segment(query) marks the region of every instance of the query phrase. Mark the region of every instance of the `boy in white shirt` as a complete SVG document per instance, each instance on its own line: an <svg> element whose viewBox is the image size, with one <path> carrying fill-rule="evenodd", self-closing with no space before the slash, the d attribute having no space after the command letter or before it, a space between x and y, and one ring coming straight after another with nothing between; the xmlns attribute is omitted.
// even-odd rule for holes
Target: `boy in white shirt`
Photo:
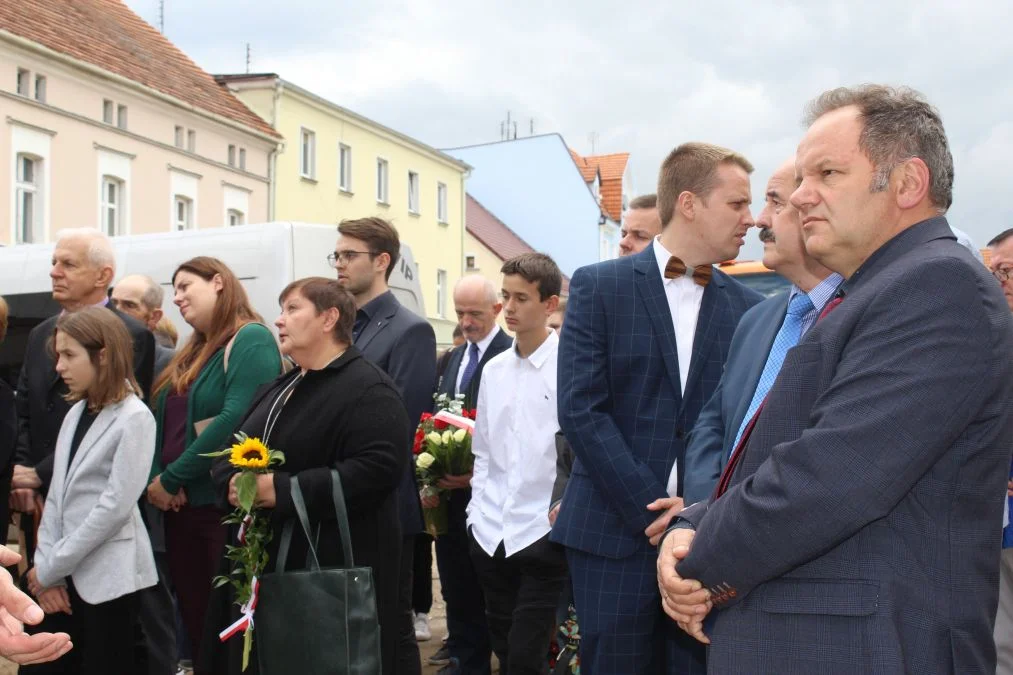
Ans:
<svg viewBox="0 0 1013 675"><path fill-rule="evenodd" d="M516 336L512 348L494 357L486 364L478 395L476 426L472 447L475 459L468 516L472 558L483 590L491 644L504 675L527 674L538 675L544 671L557 606L567 571L563 548L549 541L550 525L548 515L556 469L555 433L559 430L556 409L556 363L558 335L545 324L558 305L563 275L549 255L530 253L512 259L503 264L503 304L506 323Z"/></svg>

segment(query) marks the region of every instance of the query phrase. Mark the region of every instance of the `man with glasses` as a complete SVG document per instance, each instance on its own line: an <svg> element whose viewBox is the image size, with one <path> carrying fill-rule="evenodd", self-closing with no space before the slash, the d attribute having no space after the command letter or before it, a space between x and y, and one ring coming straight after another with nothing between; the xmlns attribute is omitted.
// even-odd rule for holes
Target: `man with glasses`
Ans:
<svg viewBox="0 0 1013 675"><path fill-rule="evenodd" d="M1008 509L1013 503L1013 466L1011 466L1007 488L1007 510L1004 522L1000 568L1000 580L998 608L994 631L994 635L997 653L997 675L1013 675L1013 526L1009 525ZM1013 312L1013 228L1009 228L993 238L987 245L991 253L989 264L992 273L1000 284L1009 307Z"/></svg>
<svg viewBox="0 0 1013 675"><path fill-rule="evenodd" d="M339 283L354 296L357 310L353 331L353 343L365 357L385 371L400 389L409 417L415 424L432 405L432 388L436 378L436 344L434 330L425 320L401 305L388 287L389 278L399 258L400 242L397 230L382 218L371 217L344 221L338 226L339 235L334 252L327 259L336 270ZM418 674L422 669L416 641L412 608L412 579L414 539L423 529L422 513L414 478L414 464L410 460L398 488L399 512L403 538L399 579L399 602L400 616L397 672L406 675Z"/></svg>

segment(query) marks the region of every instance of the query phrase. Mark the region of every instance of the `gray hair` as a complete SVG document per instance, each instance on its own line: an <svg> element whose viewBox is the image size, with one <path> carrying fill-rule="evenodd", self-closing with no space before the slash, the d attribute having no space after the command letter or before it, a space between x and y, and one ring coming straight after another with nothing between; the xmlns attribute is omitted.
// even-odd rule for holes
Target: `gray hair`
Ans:
<svg viewBox="0 0 1013 675"><path fill-rule="evenodd" d="M455 292L463 286L473 286L479 278L481 280L486 300L492 304L496 304L499 300L498 292L493 282L477 274L461 276L456 283L454 289Z"/></svg>
<svg viewBox="0 0 1013 675"><path fill-rule="evenodd" d="M954 175L953 161L940 114L936 108L927 102L922 94L908 87L894 87L872 84L865 84L853 87L842 87L824 92L807 106L805 120L808 127L828 112L850 106L858 108L863 125L858 145L876 168L870 191L875 192L886 190L892 170L903 162L916 157L924 161L930 172L929 200L942 214L951 206Z"/></svg>
<svg viewBox="0 0 1013 675"><path fill-rule="evenodd" d="M87 257L90 264L94 267L111 266L115 275L115 251L109 237L97 228L69 228L60 230L57 245L66 240L73 239L88 241Z"/></svg>
<svg viewBox="0 0 1013 675"><path fill-rule="evenodd" d="M140 301L149 309L156 309L161 308L164 298L164 292L160 285L150 276L142 274L133 274L126 277L120 281L122 282L133 278L141 281L146 285Z"/></svg>

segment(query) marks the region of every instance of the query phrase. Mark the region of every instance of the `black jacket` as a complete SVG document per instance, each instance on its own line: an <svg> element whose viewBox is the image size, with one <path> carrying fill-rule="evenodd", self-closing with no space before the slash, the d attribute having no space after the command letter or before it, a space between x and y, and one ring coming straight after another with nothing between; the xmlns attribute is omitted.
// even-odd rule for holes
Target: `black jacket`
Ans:
<svg viewBox="0 0 1013 675"><path fill-rule="evenodd" d="M398 487L399 515L403 536L421 533L424 527L411 456L412 439L422 413L429 410L432 404L432 384L435 380L436 364L436 344L434 330L426 321L400 304L392 292L387 291L365 305L359 311L368 315L368 320L355 340L355 345L364 357L379 366L393 381L402 395L411 427L405 452L405 469Z"/></svg>
<svg viewBox="0 0 1013 675"><path fill-rule="evenodd" d="M511 347L513 340L506 332L500 329L489 345L479 362L478 366L465 392L464 406L470 410L476 406L482 371L485 365L490 359ZM470 347L467 342L452 351L445 371L437 384L437 394L446 394L452 397L456 392L457 377L464 357Z"/></svg>
<svg viewBox="0 0 1013 675"><path fill-rule="evenodd" d="M276 507L272 511L273 538L268 547L269 560L265 572L273 572L283 523L295 515L291 494L291 479L297 475L312 526L320 525L318 551L321 567L339 566L343 558L331 496L330 469L336 469L340 475L347 507L353 552L356 565L372 567L381 629L384 673L394 673L398 617L397 598L401 541L396 488L405 469L408 455L409 421L399 393L389 377L352 347L326 369L308 372L283 407L266 443L271 449L285 452L286 462L275 470ZM280 391L301 372L296 369L261 389L238 428L249 435L264 438L268 411ZM233 640L223 646L210 632L205 637L205 652L214 652L214 673L238 672L238 668L226 667L226 660L234 665L243 640ZM231 585L216 590L207 624L217 630L231 623ZM211 470L220 506L227 509L228 484L235 470L224 456L216 460ZM303 569L308 546L300 528L295 527L287 569Z"/></svg>
<svg viewBox="0 0 1013 675"><path fill-rule="evenodd" d="M17 421L14 390L4 381L0 379L0 496L4 497L0 502L0 529L5 535L9 514L8 500L6 498L10 491L13 468L14 451L17 438Z"/></svg>
<svg viewBox="0 0 1013 675"><path fill-rule="evenodd" d="M55 362L50 347L58 316L53 316L38 325L29 333L17 388L16 401L18 421L18 437L15 453L15 464L34 467L43 484L43 493L47 490L52 475L55 444L62 422L71 405L63 398L68 389L55 371ZM111 310L122 320L131 334L134 350L133 358L135 376L144 394L144 399L148 402L153 376L154 354L154 338L145 326L134 318L115 310Z"/></svg>

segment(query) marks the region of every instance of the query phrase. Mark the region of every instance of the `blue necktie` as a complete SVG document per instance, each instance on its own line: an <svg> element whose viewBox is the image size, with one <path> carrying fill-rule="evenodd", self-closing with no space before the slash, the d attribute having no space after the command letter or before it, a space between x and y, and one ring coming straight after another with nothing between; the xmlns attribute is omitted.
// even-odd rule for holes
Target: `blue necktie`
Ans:
<svg viewBox="0 0 1013 675"><path fill-rule="evenodd" d="M804 293L798 293L791 299L783 322L775 338L752 399L731 447L729 454L737 447L746 427L765 398L778 375L787 352L799 343L803 319L814 307L808 295Z"/></svg>
<svg viewBox="0 0 1013 675"><path fill-rule="evenodd" d="M471 342L469 347L468 356L469 360L462 374L460 385L459 389L457 393L462 394L466 393L469 384L476 371L479 360L479 353L478 344Z"/></svg>

